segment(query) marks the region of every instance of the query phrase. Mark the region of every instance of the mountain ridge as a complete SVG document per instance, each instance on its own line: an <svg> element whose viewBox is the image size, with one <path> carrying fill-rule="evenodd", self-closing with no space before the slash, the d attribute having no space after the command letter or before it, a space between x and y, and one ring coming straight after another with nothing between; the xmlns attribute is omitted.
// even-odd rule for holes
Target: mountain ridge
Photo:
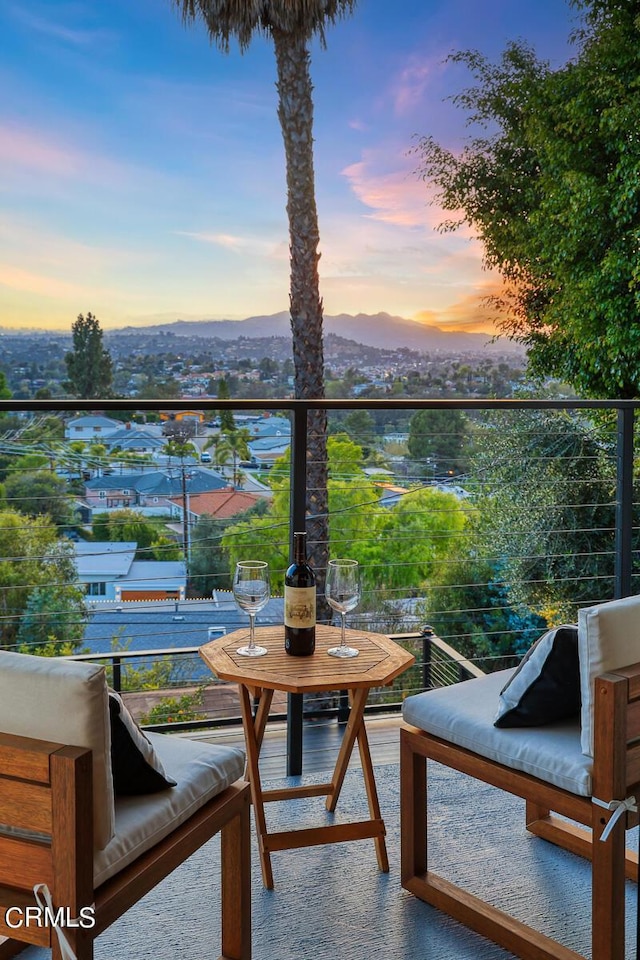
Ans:
<svg viewBox="0 0 640 960"><path fill-rule="evenodd" d="M382 312L374 315L361 313L354 315L344 313L324 316L324 333L333 333L366 345L386 349L397 349L403 347L426 352L435 351L476 351L489 348L503 352L523 352L522 346L504 338L496 340L492 334L452 331ZM141 326L130 325L108 331L109 335L146 332L151 333L169 333L177 336L216 337L227 340L290 336L289 312L284 311L269 315L258 315L239 320L181 320Z"/></svg>

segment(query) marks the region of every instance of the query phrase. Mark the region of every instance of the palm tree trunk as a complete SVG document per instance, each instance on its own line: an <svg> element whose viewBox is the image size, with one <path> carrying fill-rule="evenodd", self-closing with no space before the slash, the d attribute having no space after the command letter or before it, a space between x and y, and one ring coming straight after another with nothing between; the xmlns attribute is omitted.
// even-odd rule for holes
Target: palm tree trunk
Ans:
<svg viewBox="0 0 640 960"><path fill-rule="evenodd" d="M272 28L277 63L279 104L278 111L285 148L287 183L287 207L290 241L290 306L295 376L295 397L303 399L324 399L323 306L319 291L319 235L313 163L313 102L307 43L298 31L286 32ZM309 546L309 561L315 569L319 582L319 598L324 596L324 578L328 555L326 411L309 411L307 465L307 526ZM325 612L319 608L321 618Z"/></svg>

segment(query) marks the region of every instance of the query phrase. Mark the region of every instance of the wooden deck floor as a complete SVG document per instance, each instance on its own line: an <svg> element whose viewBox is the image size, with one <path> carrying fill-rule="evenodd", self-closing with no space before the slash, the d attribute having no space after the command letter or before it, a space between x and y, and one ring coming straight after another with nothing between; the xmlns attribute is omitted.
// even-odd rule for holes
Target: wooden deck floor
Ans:
<svg viewBox="0 0 640 960"><path fill-rule="evenodd" d="M333 770L345 726L334 719L324 720L305 720L303 727L303 774L313 774ZM373 764L390 764L399 762L399 731L401 720L399 714L368 718L366 724ZM267 725L260 758L261 774L264 779L278 779L286 776L286 723L274 722ZM234 726L200 733L189 732L188 737L197 737L212 742L244 747L244 739L241 727ZM350 767L360 766L359 753L356 747L351 758Z"/></svg>

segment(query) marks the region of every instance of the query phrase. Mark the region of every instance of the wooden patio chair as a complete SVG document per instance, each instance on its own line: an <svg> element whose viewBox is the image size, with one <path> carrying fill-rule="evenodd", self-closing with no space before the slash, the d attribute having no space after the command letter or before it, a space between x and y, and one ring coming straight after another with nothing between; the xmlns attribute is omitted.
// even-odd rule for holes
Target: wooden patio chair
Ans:
<svg viewBox="0 0 640 960"><path fill-rule="evenodd" d="M502 689L515 673L504 671L407 698L404 707L405 728L401 730L401 795L402 885L412 893L520 957L530 960L579 960L579 954L431 871L427 861L427 759L433 760L526 800L526 828L536 835L591 860L592 883L591 932L593 960L623 960L625 953L625 877L637 879L638 855L625 850L625 830L638 823L635 800L640 791L640 596L581 609L577 634L577 672L581 704L578 715L535 726L500 728L493 725ZM538 664L525 688L531 697L546 679ZM558 696L547 701L558 706Z"/></svg>
<svg viewBox="0 0 640 960"><path fill-rule="evenodd" d="M146 739L107 688L104 667L67 660L35 657L2 651L0 655L0 960L14 956L31 943L51 948L53 960L92 960L94 938L215 834L221 833L221 875L222 955L215 949L210 932L202 930L202 957L220 956L220 960L251 960L249 785L243 782L244 752L178 737L151 734Z"/></svg>

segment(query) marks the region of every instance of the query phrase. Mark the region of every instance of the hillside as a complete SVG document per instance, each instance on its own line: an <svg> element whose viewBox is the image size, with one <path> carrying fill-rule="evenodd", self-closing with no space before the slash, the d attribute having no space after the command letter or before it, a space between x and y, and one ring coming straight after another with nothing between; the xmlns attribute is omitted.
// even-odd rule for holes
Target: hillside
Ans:
<svg viewBox="0 0 640 960"><path fill-rule="evenodd" d="M365 345L385 349L407 348L424 352L453 354L470 352L477 353L485 349L502 353L524 353L521 346L503 338L493 344L489 334L448 331L384 313L374 315L360 314L355 316L347 314L327 315L324 319L325 334L333 333ZM179 337L230 340L290 336L289 315L286 311L271 315L257 316L238 321L226 320L179 321L142 327L128 327L109 332L111 337L117 334L172 334Z"/></svg>

